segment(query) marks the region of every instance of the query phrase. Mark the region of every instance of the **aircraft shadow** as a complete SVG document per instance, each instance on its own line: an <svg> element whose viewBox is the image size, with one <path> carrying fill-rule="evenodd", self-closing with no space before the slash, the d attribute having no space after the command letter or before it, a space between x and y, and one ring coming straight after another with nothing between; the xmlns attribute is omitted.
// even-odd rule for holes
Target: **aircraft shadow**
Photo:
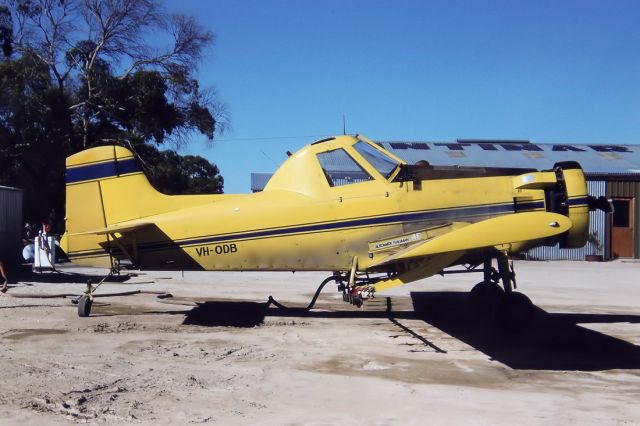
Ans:
<svg viewBox="0 0 640 426"><path fill-rule="evenodd" d="M418 318L484 353L493 359L514 369L596 371L614 369L640 369L640 347L623 340L579 326L580 323L606 323L621 322L640 323L640 315L549 313L536 306L533 324L524 330L516 332L501 331L487 321L479 321L477 316L473 315L468 307L468 293L454 292L415 292L410 295Z"/></svg>
<svg viewBox="0 0 640 426"><path fill-rule="evenodd" d="M188 325L217 326L223 326L249 328L261 325L264 321L268 308L268 302L263 303L240 301L210 301L208 302L198 303L198 306L186 312L183 324Z"/></svg>
<svg viewBox="0 0 640 426"><path fill-rule="evenodd" d="M192 325L240 327L253 327L261 325L267 317L348 318L375 318L386 319L436 351L445 354L447 347L439 347L397 320L417 319L435 327L482 352L491 358L515 369L571 371L597 371L613 369L640 369L640 347L620 339L579 326L580 323L608 323L621 322L640 323L640 315L549 313L537 307L532 325L524 330L516 332L501 331L490 321L482 321L472 314L468 306L468 292L412 292L413 311L393 311L391 298L387 298L387 310L377 311L350 310L347 304L344 311L328 310L277 309L269 306L268 302L262 303L239 301L212 301L201 303L195 308L186 312L183 324Z"/></svg>
<svg viewBox="0 0 640 426"><path fill-rule="evenodd" d="M350 310L350 305L344 305L345 311L306 310L301 308L278 309L270 306L269 302L254 302L229 300L198 302L198 306L186 312L183 324L188 325L243 327L254 327L263 324L266 317L295 317L318 318L378 318L387 319L391 316L386 311L375 311L371 312L356 310ZM410 319L415 317L414 313L410 311L393 312L393 318L404 319Z"/></svg>
<svg viewBox="0 0 640 426"><path fill-rule="evenodd" d="M100 281L106 276L102 275L86 274L82 273L53 271L40 273L29 270L21 270L10 277L10 282L26 283L73 283L84 284L90 279L95 283ZM135 273L124 273L119 275L113 275L105 279L105 282L112 283L124 283L130 279L137 276Z"/></svg>

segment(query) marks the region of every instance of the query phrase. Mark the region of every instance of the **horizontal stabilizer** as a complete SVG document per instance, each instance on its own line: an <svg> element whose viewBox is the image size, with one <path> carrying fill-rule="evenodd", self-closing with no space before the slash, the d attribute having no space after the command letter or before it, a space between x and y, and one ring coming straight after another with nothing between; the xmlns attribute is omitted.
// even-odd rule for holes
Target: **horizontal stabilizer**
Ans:
<svg viewBox="0 0 640 426"><path fill-rule="evenodd" d="M136 230L150 226L155 224L148 222L136 222L132 223L130 222L128 223L111 225L105 228L97 229L69 235L106 235L116 233L124 233Z"/></svg>
<svg viewBox="0 0 640 426"><path fill-rule="evenodd" d="M374 267L393 262L448 252L461 251L491 247L512 243L543 239L564 233L571 229L572 223L570 219L563 215L547 212L526 212L496 217L457 228L445 234L433 238L418 244L413 245L369 266Z"/></svg>

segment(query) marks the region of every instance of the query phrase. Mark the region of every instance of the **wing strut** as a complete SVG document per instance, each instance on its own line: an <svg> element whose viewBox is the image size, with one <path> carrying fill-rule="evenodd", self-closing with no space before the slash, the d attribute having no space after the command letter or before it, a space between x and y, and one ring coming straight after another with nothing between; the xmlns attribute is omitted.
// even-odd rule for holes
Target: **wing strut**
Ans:
<svg viewBox="0 0 640 426"><path fill-rule="evenodd" d="M119 240L116 236L115 232L108 234L120 250L124 253L127 258L129 258L134 266L138 266L138 248L136 234L135 232L132 232L133 256L132 256L123 244Z"/></svg>

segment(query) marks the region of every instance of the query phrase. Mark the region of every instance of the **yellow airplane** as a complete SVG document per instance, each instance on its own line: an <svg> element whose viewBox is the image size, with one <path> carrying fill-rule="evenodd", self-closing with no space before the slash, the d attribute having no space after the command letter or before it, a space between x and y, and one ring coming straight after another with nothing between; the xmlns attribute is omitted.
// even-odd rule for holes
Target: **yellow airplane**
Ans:
<svg viewBox="0 0 640 426"><path fill-rule="evenodd" d="M438 167L422 162L411 166L363 136L344 135L317 141L290 155L259 194L164 196L151 186L133 153L121 146L94 147L66 158L67 219L61 245L71 261L81 265L111 267L124 259L141 269L252 271L330 271L334 274L322 283L337 282L345 300L357 305L375 292L434 275L453 265L466 265L464 271L484 273L483 279L470 293L476 306L499 306L498 314L510 322L525 321L532 312L530 299L514 290L515 276L507 258L535 246L560 243L562 247L582 247L587 240L589 211L595 200L589 197L583 171L576 162L558 163L549 171L515 169ZM91 289L79 302L79 315L90 315ZM491 265L496 258L497 270Z"/></svg>

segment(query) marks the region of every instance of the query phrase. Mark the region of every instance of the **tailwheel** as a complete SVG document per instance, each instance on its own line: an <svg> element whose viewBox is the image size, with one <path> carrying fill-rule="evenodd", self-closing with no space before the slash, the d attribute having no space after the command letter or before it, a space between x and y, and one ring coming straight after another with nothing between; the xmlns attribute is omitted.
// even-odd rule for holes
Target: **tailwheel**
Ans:
<svg viewBox="0 0 640 426"><path fill-rule="evenodd" d="M87 317L90 315L92 304L92 297L89 295L82 295L78 300L78 316L81 317Z"/></svg>
<svg viewBox="0 0 640 426"><path fill-rule="evenodd" d="M499 326L507 330L514 331L523 329L529 326L533 320L534 312L534 305L528 297L522 293L513 291L505 294L503 298L499 302L496 313L497 319Z"/></svg>
<svg viewBox="0 0 640 426"><path fill-rule="evenodd" d="M93 300L92 294L95 289L92 285L92 280L88 280L86 285L86 289L84 294L77 299L78 311L78 317L88 317L91 311ZM105 280L103 279L100 284Z"/></svg>
<svg viewBox="0 0 640 426"><path fill-rule="evenodd" d="M492 317L495 310L504 296L504 291L497 283L490 281L482 281L473 287L469 294L469 302L473 313L485 316Z"/></svg>

